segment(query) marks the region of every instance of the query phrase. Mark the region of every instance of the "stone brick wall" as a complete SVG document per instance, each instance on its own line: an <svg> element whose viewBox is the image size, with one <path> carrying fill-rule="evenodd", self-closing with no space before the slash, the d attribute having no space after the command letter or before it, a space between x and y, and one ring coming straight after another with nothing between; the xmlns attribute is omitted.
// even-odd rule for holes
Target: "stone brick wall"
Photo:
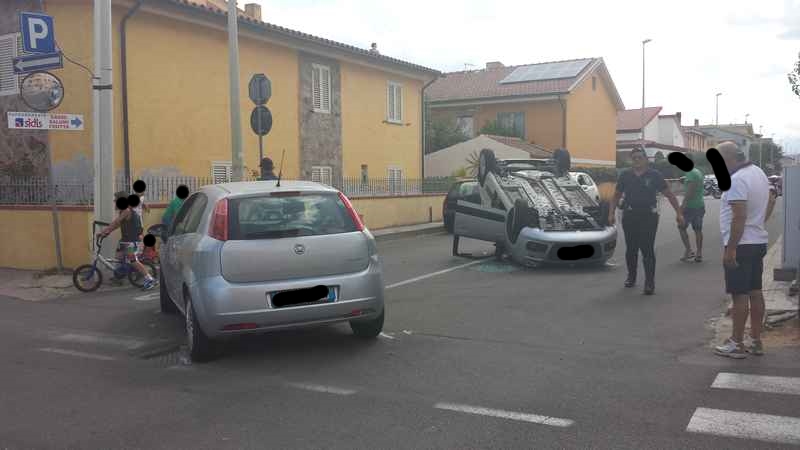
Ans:
<svg viewBox="0 0 800 450"><path fill-rule="evenodd" d="M332 166L334 180L342 176L342 131L341 108L341 74L340 67L337 61L305 53L299 53L299 82L300 154L300 168L301 178L311 179L311 166ZM324 65L330 67L331 85L331 113L326 113L313 112L312 83L312 64Z"/></svg>

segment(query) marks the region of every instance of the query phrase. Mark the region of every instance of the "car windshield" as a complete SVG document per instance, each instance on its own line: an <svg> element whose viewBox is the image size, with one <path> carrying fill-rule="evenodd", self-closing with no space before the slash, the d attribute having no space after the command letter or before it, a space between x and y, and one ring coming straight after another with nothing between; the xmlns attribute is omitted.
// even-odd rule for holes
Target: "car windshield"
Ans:
<svg viewBox="0 0 800 450"><path fill-rule="evenodd" d="M349 215L345 206L337 194L306 194L308 195L250 197L230 200L230 226L231 240L265 239L332 234L352 232L357 230L353 220Z"/></svg>

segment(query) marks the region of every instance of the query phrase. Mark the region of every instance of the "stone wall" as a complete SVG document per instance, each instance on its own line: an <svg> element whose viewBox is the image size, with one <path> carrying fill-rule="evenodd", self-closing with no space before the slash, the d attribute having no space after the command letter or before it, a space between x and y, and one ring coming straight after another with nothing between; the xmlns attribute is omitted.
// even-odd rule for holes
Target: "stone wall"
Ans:
<svg viewBox="0 0 800 450"><path fill-rule="evenodd" d="M341 108L341 71L338 61L304 53L299 54L299 77L300 159L300 168L301 178L311 179L311 166L331 166L333 171L333 178L337 179L342 176L342 131ZM312 64L318 64L328 66L331 72L331 113L326 113L313 112L312 83Z"/></svg>

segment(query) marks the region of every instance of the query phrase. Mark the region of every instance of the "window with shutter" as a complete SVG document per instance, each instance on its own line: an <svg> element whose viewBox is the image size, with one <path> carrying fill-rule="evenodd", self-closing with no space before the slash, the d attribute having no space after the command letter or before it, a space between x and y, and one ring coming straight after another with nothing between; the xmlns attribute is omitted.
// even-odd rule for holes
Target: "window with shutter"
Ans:
<svg viewBox="0 0 800 450"><path fill-rule="evenodd" d="M332 186L332 167L328 166L312 166L312 181Z"/></svg>
<svg viewBox="0 0 800 450"><path fill-rule="evenodd" d="M392 193L397 193L401 192L402 186L402 169L398 167L389 167L388 170L388 177L389 191Z"/></svg>
<svg viewBox="0 0 800 450"><path fill-rule="evenodd" d="M13 66L13 59L19 55L19 33L12 33L0 36L0 96L15 95L19 94L19 83L18 76L14 73Z"/></svg>
<svg viewBox="0 0 800 450"><path fill-rule="evenodd" d="M503 112L497 114L497 121L499 126L510 133L511 136L515 137L524 138L525 134L524 126L525 116L523 112L515 112L509 113Z"/></svg>
<svg viewBox="0 0 800 450"><path fill-rule="evenodd" d="M402 87L399 83L389 82L387 85L387 121L394 123L401 123L403 119L402 118L403 107L402 103Z"/></svg>
<svg viewBox="0 0 800 450"><path fill-rule="evenodd" d="M315 112L319 112L330 113L331 107L331 96L330 67L314 64L312 66L312 98L313 108Z"/></svg>
<svg viewBox="0 0 800 450"><path fill-rule="evenodd" d="M214 184L218 184L223 183L230 182L232 177L232 163L228 161L216 161L212 163L212 180Z"/></svg>

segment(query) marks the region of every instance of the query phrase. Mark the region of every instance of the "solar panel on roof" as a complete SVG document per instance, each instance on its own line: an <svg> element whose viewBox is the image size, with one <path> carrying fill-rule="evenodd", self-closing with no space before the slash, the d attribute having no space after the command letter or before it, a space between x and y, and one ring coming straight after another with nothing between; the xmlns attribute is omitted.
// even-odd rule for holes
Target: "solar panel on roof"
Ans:
<svg viewBox="0 0 800 450"><path fill-rule="evenodd" d="M591 59L585 59L581 60L539 64L522 66L518 67L502 80L499 82L502 84L569 78L575 77L587 66Z"/></svg>

